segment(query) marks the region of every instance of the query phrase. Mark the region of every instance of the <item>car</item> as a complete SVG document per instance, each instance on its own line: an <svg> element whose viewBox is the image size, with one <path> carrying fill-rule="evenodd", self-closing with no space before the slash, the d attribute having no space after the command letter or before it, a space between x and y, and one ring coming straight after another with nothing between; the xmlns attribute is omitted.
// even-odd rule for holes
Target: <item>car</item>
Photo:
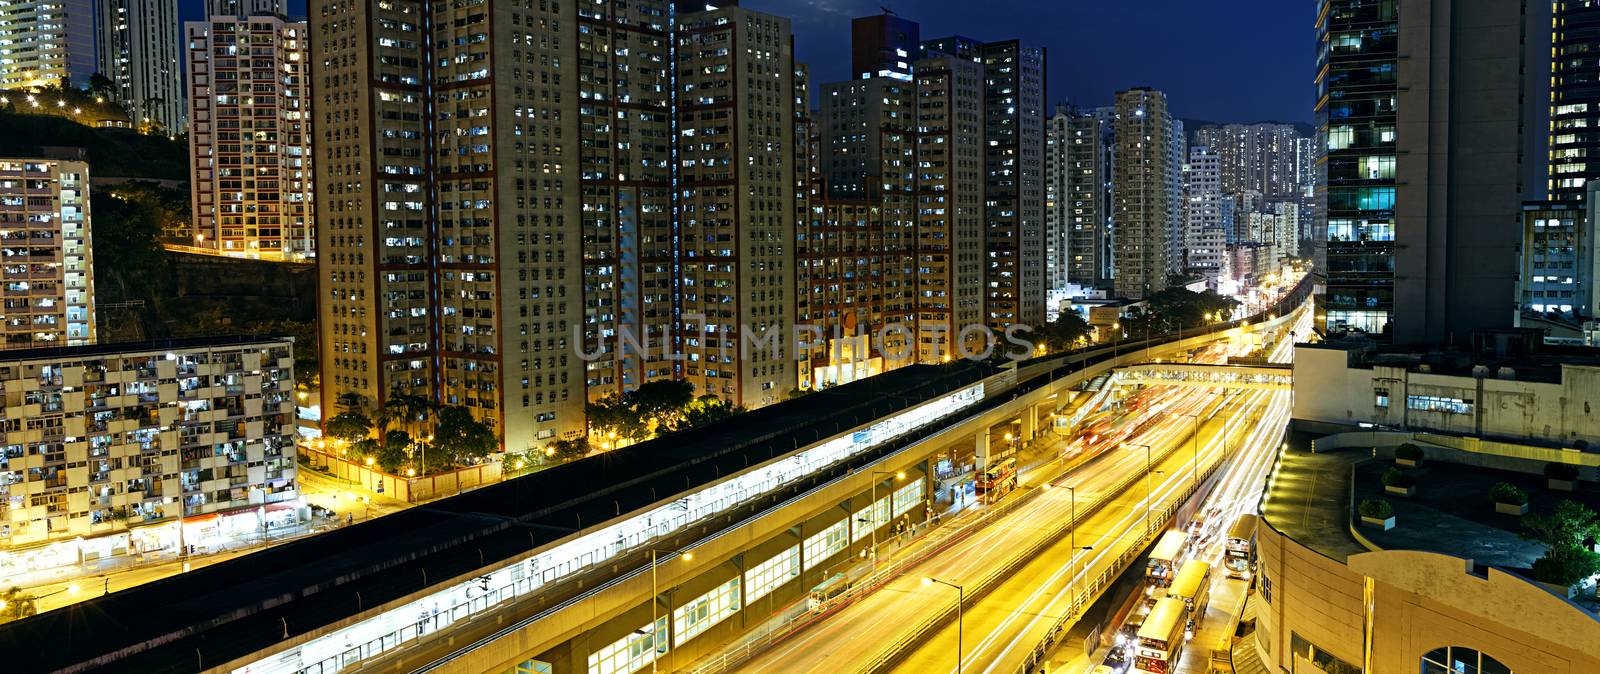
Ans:
<svg viewBox="0 0 1600 674"><path fill-rule="evenodd" d="M1120 674L1128 669L1128 660L1127 651L1124 647L1118 646L1113 646L1104 659L1101 665L1095 671L1100 672L1102 667L1105 672L1113 674Z"/></svg>

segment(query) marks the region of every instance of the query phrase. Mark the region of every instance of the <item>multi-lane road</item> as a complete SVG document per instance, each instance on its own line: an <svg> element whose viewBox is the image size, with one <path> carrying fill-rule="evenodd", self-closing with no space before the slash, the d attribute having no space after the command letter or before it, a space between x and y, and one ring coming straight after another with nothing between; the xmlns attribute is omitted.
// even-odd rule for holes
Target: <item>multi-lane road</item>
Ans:
<svg viewBox="0 0 1600 674"><path fill-rule="evenodd" d="M1022 489L1050 489L1047 493L942 551L917 568L745 664L743 672L861 672L884 660L894 672L955 672L959 641L963 672L1012 672L1022 666L1037 644L1073 605L1073 596L1110 569L1145 534L1148 509L1160 510L1181 499L1195 479L1196 467L1204 475L1232 452L1240 457L1220 479L1216 493L1238 500L1253 475L1264 474L1288 414L1288 393L1261 391L1226 396L1214 389L1150 387L1130 414L1148 417L1129 438L1117 438L1096 457L1063 476L1051 475L1051 465L1024 475ZM967 604L961 618L928 630L932 618L955 605L960 585L964 590L988 584L992 589L979 600ZM1292 341L1286 336L1272 348L1273 360L1286 360ZM1081 520L1074 534L1057 538L1077 508ZM1227 346L1210 351L1211 356L1242 355ZM1178 352L1157 350L1151 357L1171 357ZM1153 471L1145 473L1148 458L1154 458ZM1089 504L1105 501L1089 515Z"/></svg>

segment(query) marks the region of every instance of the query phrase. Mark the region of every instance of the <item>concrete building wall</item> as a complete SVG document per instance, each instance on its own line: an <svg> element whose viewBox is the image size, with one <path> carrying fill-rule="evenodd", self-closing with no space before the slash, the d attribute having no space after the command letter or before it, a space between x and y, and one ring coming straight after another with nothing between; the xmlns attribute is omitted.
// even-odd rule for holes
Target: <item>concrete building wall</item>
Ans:
<svg viewBox="0 0 1600 674"><path fill-rule="evenodd" d="M1297 636L1345 662L1361 666L1364 611L1361 578L1342 563L1319 553L1281 534L1264 521L1257 531L1257 578L1258 596L1262 603L1257 610L1257 630L1253 640L1271 670L1276 671L1281 667L1295 672L1293 652Z"/></svg>
<svg viewBox="0 0 1600 674"><path fill-rule="evenodd" d="M1467 647L1494 658L1514 672L1565 674L1600 671L1600 655L1587 646L1600 638L1600 623L1579 607L1522 578L1491 568L1473 568L1472 561L1430 552L1390 550L1357 554L1342 562L1322 555L1266 525L1258 533L1259 606L1254 644L1272 670L1315 672L1305 660L1325 663L1330 656L1356 668L1352 671L1323 666L1323 671L1407 672L1421 670L1422 656L1441 647Z"/></svg>
<svg viewBox="0 0 1600 674"><path fill-rule="evenodd" d="M1400 3L1398 43L1397 92L1395 224L1395 320L1393 338L1396 343L1464 343L1474 329L1510 326L1515 314L1516 246L1519 239L1521 184L1524 2L1500 0L1431 0ZM1457 85L1472 82L1469 90Z"/></svg>
<svg viewBox="0 0 1600 674"><path fill-rule="evenodd" d="M1427 373L1393 366L1349 367L1346 352L1337 349L1297 348L1296 352L1293 419L1339 424L1369 423L1411 430L1427 430L1450 434L1520 439L1564 444L1600 438L1600 411L1588 401L1600 400L1600 366L1563 364L1559 382L1521 381L1492 370L1481 377ZM1503 373L1515 378L1515 370Z"/></svg>

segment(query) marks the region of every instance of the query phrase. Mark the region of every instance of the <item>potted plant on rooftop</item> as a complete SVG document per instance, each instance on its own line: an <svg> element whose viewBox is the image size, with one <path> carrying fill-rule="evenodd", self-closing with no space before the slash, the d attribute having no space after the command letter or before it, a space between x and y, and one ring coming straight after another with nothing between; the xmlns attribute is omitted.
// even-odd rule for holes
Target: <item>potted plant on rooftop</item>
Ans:
<svg viewBox="0 0 1600 674"><path fill-rule="evenodd" d="M1395 518L1392 506L1388 501L1379 499L1369 499L1361 502L1358 507L1359 514L1362 524L1380 528L1385 531L1392 529L1395 525Z"/></svg>
<svg viewBox="0 0 1600 674"><path fill-rule="evenodd" d="M1423 451L1418 445L1409 442L1398 445L1394 451L1396 465L1413 468L1420 466L1424 459L1425 455Z"/></svg>
<svg viewBox="0 0 1600 674"><path fill-rule="evenodd" d="M1506 482L1501 482L1494 485L1489 491L1489 496L1495 507L1497 513L1522 516L1528 513L1528 496L1522 489Z"/></svg>
<svg viewBox="0 0 1600 674"><path fill-rule="evenodd" d="M1382 475L1381 480L1387 493L1408 497L1413 496L1416 490L1416 482L1414 477L1396 468L1391 468Z"/></svg>
<svg viewBox="0 0 1600 674"><path fill-rule="evenodd" d="M1579 471L1577 466L1563 463L1551 462L1544 466L1544 474L1547 479L1548 487L1553 490L1574 491L1579 478Z"/></svg>
<svg viewBox="0 0 1600 674"><path fill-rule="evenodd" d="M1591 550L1586 543L1600 536L1600 516L1582 504L1567 500L1559 503L1551 514L1531 515L1523 519L1523 537L1548 544L1544 555L1534 562L1531 570L1533 579L1571 598L1580 583L1600 572L1600 554Z"/></svg>

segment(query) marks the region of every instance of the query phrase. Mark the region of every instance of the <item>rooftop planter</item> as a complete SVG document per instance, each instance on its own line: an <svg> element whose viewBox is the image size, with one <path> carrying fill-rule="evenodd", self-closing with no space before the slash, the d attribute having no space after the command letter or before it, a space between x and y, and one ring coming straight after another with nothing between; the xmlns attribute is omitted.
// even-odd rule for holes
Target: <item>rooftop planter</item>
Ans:
<svg viewBox="0 0 1600 674"><path fill-rule="evenodd" d="M1393 529L1395 525L1395 516L1392 506L1388 501L1377 499L1369 499L1361 502L1358 507L1358 511L1361 521L1364 525L1379 528L1385 531Z"/></svg>
<svg viewBox="0 0 1600 674"><path fill-rule="evenodd" d="M1570 464L1551 462L1545 465L1544 474L1547 479L1548 487L1553 490L1568 491L1574 491L1579 478L1579 471L1577 467Z"/></svg>
<svg viewBox="0 0 1600 674"><path fill-rule="evenodd" d="M1414 477L1396 468L1391 468L1382 475L1381 480L1387 493L1407 497L1414 496L1416 489L1416 482Z"/></svg>
<svg viewBox="0 0 1600 674"><path fill-rule="evenodd" d="M1396 447L1394 454L1396 464L1400 466L1415 468L1421 465L1425 457L1423 450L1415 444L1411 443L1404 443Z"/></svg>
<svg viewBox="0 0 1600 674"><path fill-rule="evenodd" d="M1528 496L1524 491L1514 485L1505 482L1501 482L1494 485L1489 491L1489 496L1495 507L1496 513L1520 516L1528 513Z"/></svg>

